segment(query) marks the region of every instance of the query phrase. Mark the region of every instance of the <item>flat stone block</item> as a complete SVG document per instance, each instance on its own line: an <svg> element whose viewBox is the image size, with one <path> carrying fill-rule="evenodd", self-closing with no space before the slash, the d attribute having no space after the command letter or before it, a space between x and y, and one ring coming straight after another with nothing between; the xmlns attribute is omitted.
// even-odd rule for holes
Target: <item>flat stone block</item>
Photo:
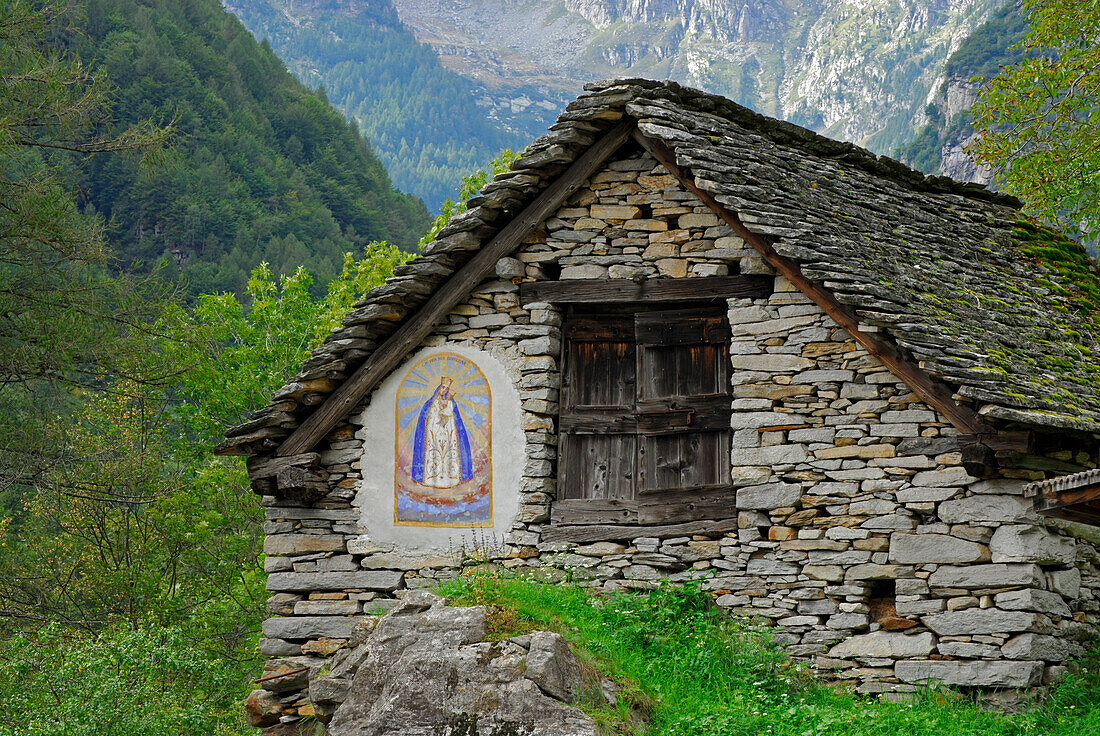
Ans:
<svg viewBox="0 0 1100 736"><path fill-rule="evenodd" d="M940 636L951 636L1021 632L1040 627L1044 624L1044 619L1039 614L1016 611L1005 611L994 608L986 609L970 609L948 612L926 616L921 619L926 626Z"/></svg>
<svg viewBox="0 0 1100 736"><path fill-rule="evenodd" d="M1036 564L985 564L962 567L941 567L934 572L929 579L929 585L934 588L959 588L974 589L1019 586L1041 586L1045 583L1043 572Z"/></svg>
<svg viewBox="0 0 1100 736"><path fill-rule="evenodd" d="M264 541L264 554L271 556L285 556L300 555L344 550L345 537L334 535L314 535L299 533L272 535L266 537Z"/></svg>
<svg viewBox="0 0 1100 736"><path fill-rule="evenodd" d="M891 536L890 550L889 555L892 562L906 564L961 564L979 562L987 562L991 559L989 550L983 545L943 534L916 533L916 534L896 533Z"/></svg>
<svg viewBox="0 0 1100 736"><path fill-rule="evenodd" d="M768 559L754 559L748 561L746 568L747 575L797 575L800 569L798 564Z"/></svg>
<svg viewBox="0 0 1100 736"><path fill-rule="evenodd" d="M294 612L295 616L339 616L354 615L360 613L360 602L355 600L303 600L294 604Z"/></svg>
<svg viewBox="0 0 1100 736"><path fill-rule="evenodd" d="M994 562L1033 562L1045 565L1066 564L1073 563L1076 558L1076 544L1074 539L1053 533L1042 527L1034 525L1001 526L993 535L990 546Z"/></svg>
<svg viewBox="0 0 1100 736"><path fill-rule="evenodd" d="M692 213L681 215L678 219L678 226L681 228L709 228L720 224L717 218L714 214L706 213Z"/></svg>
<svg viewBox="0 0 1100 736"><path fill-rule="evenodd" d="M301 653L301 645L279 639L261 638L258 644L258 651L262 654L269 657L279 657L297 655Z"/></svg>
<svg viewBox="0 0 1100 736"><path fill-rule="evenodd" d="M947 523L994 522L1013 522L1022 520L1030 514L1033 506L1033 501L1019 496L989 495L982 494L944 502L939 506L938 513L941 520Z"/></svg>
<svg viewBox="0 0 1100 736"><path fill-rule="evenodd" d="M736 494L737 509L772 509L794 505L801 497L801 486L796 484L775 483L746 487L738 490Z"/></svg>
<svg viewBox="0 0 1100 736"><path fill-rule="evenodd" d="M325 509L309 507L275 505L264 509L265 520L278 520L282 519L301 520L307 519L316 520L324 520L350 522L358 519L359 515L358 509Z"/></svg>
<svg viewBox="0 0 1100 736"><path fill-rule="evenodd" d="M269 618L262 623L262 630L265 637L283 639L313 639L321 637L348 638L361 618L352 616L290 616L292 617Z"/></svg>
<svg viewBox="0 0 1100 736"><path fill-rule="evenodd" d="M896 453L895 446L888 444L876 444L872 445L853 445L838 447L831 447L813 451L814 455L820 459L833 459L856 458L866 459L894 457Z"/></svg>
<svg viewBox="0 0 1100 736"><path fill-rule="evenodd" d="M848 569L845 575L845 580L849 582L865 580L884 580L895 579L907 574L912 576L912 568L904 565L867 563L853 566Z"/></svg>
<svg viewBox="0 0 1100 736"><path fill-rule="evenodd" d="M838 581L843 579L844 575L844 569L838 565L807 565L802 568L802 573L808 577L814 579L828 581Z"/></svg>
<svg viewBox="0 0 1100 736"><path fill-rule="evenodd" d="M793 377L792 383L799 384L814 384L826 382L842 382L851 381L853 377L853 371L834 369L832 370L820 369L804 371Z"/></svg>
<svg viewBox="0 0 1100 736"><path fill-rule="evenodd" d="M910 635L900 632L879 631L852 637L841 642L828 651L828 656L839 658L864 657L871 658L892 658L896 659L928 656L934 651L935 643L933 636L929 631Z"/></svg>
<svg viewBox="0 0 1100 736"><path fill-rule="evenodd" d="M961 490L953 487L926 487L914 486L897 492L896 497L899 503L912 503L939 502L950 498Z"/></svg>
<svg viewBox="0 0 1100 736"><path fill-rule="evenodd" d="M827 620L826 624L829 628L836 629L858 629L867 626L870 618L865 614L849 613L841 613L832 616Z"/></svg>
<svg viewBox="0 0 1100 736"><path fill-rule="evenodd" d="M1031 633L1025 633L1012 638L1002 647L1001 652L1005 658L1015 660L1042 660L1054 662L1061 662L1068 658L1070 654L1068 645L1065 641L1056 637Z"/></svg>
<svg viewBox="0 0 1100 736"><path fill-rule="evenodd" d="M795 372L805 370L814 365L814 362L796 355L780 354L761 354L757 355L735 355L731 356L732 367L737 370L773 372Z"/></svg>
<svg viewBox="0 0 1100 736"><path fill-rule="evenodd" d="M593 264L584 264L586 265L570 266L564 267L559 275L562 280L575 279L598 279L608 277L608 271L607 267Z"/></svg>
<svg viewBox="0 0 1100 736"><path fill-rule="evenodd" d="M590 210L590 217L602 220L614 219L621 220L629 220L637 217L641 214L641 210L637 207L633 206L627 206L605 205L593 204Z"/></svg>
<svg viewBox="0 0 1100 736"><path fill-rule="evenodd" d="M353 589L392 591L401 586L404 576L402 572L390 570L371 570L365 571L301 573L286 572L269 574L267 585L269 591L338 591Z"/></svg>
<svg viewBox="0 0 1100 736"><path fill-rule="evenodd" d="M997 594L994 599L997 607L1008 610L1026 610L1050 614L1065 618L1072 617L1072 612L1059 593L1037 589L1024 589Z"/></svg>
<svg viewBox="0 0 1100 736"><path fill-rule="evenodd" d="M1043 671L1043 663L1035 661L1029 662L977 662L938 661L916 660L914 661L899 661L895 666L895 674L899 680L908 683L922 684L938 682L955 686L1014 687L1020 688L1031 687L1039 684Z"/></svg>
<svg viewBox="0 0 1100 736"><path fill-rule="evenodd" d="M965 658L999 658L1001 654L1000 648L996 646L974 642L955 641L953 642L940 642L937 648L939 653L946 656Z"/></svg>
<svg viewBox="0 0 1100 736"><path fill-rule="evenodd" d="M769 466L783 464L795 464L803 462L808 458L804 446L798 445L776 445L767 447L751 448L735 448L732 453L732 461L735 466Z"/></svg>
<svg viewBox="0 0 1100 736"><path fill-rule="evenodd" d="M480 315L469 317L469 326L473 329L499 327L510 324L514 321L511 316L506 313L491 313Z"/></svg>
<svg viewBox="0 0 1100 736"><path fill-rule="evenodd" d="M1075 599L1080 595L1081 579L1081 571L1075 568L1064 570L1055 570L1050 573L1050 581L1052 590L1069 599Z"/></svg>
<svg viewBox="0 0 1100 736"><path fill-rule="evenodd" d="M861 527L868 530L881 531L913 530L916 526L916 520L907 514L897 513L896 514L874 517L861 524Z"/></svg>
<svg viewBox="0 0 1100 736"><path fill-rule="evenodd" d="M940 487L961 487L977 481L977 477L971 476L963 467L952 467L941 470L921 471L912 478L913 485L917 486Z"/></svg>
<svg viewBox="0 0 1100 736"><path fill-rule="evenodd" d="M909 410L885 411L881 416L881 421L885 423L911 423L934 422L940 421L935 412L927 410L921 410L907 409Z"/></svg>

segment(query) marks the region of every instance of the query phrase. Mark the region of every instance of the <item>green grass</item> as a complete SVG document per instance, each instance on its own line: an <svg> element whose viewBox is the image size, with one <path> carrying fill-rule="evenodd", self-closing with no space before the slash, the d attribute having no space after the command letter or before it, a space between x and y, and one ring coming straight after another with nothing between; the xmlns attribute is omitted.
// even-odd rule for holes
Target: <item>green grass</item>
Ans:
<svg viewBox="0 0 1100 736"><path fill-rule="evenodd" d="M490 604L490 631L497 639L540 628L558 631L570 641L589 674L580 705L595 718L603 733L672 736L948 736L1100 735L1100 654L1089 658L1041 704L1020 713L1002 714L982 708L961 694L946 689L921 691L899 704L834 690L788 659L760 627L724 616L697 585L668 586L648 594L597 596L577 586L540 583L509 575L475 574L449 581L440 591L458 605ZM605 705L592 686L598 679L597 671L623 688L615 708Z"/></svg>

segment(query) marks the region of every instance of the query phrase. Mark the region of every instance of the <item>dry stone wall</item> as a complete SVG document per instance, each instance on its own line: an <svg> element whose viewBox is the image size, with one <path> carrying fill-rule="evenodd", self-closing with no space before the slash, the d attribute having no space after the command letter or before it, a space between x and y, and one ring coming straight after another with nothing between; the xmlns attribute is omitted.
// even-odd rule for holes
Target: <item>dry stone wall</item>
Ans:
<svg viewBox="0 0 1100 736"><path fill-rule="evenodd" d="M518 284L526 280L689 278L737 273L770 274L764 262L649 156L637 152L611 163L590 181L436 329L424 346L463 345L491 353L507 368L522 403L522 436L510 450L525 455L520 487L493 491L519 493L519 515L504 539L457 529L451 554L419 559L374 541L354 499L364 473L392 473L392 468L362 467L364 428L348 422L333 432L321 452L333 492L310 508L266 498L265 551L271 596L260 649L273 658L267 675L313 666L345 645L364 615L390 610L407 590L432 587L464 565L491 562L553 581L569 579L608 590L649 588L663 580L700 579L722 608L776 625L776 638L793 653L865 692L910 689L932 679L963 686L1030 687L1059 677L1067 658L1080 652L1100 614L1100 534L1038 518L1022 488L1031 479L1096 465L1094 437L1065 435L1041 440L1038 455L1018 456L996 478L978 478L966 472L956 431L781 276L769 298L729 301L734 403L730 519L721 533L651 536L643 526L622 538L585 544L543 541L555 493L561 312L550 303L520 305ZM282 730L314 712L301 673L265 682L267 708L279 710Z"/></svg>

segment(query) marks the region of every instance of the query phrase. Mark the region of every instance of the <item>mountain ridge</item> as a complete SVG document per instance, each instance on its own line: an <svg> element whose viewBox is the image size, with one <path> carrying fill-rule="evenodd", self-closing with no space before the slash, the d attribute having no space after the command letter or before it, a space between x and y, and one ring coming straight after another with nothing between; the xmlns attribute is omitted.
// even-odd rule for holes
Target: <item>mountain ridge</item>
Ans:
<svg viewBox="0 0 1100 736"><path fill-rule="evenodd" d="M66 41L71 51L104 72L115 86L113 116L117 127L148 119L174 125L175 144L164 165L146 166L124 156L95 157L77 171L77 183L89 205L114 224L110 242L124 267L146 268L166 259L175 266L192 294L226 291L242 293L253 267L266 260L276 274L289 274L303 264L317 279L317 288L340 272L346 252L360 252L369 241L384 240L411 250L429 222L424 204L398 191L358 130L321 95L302 85L268 47L259 43L215 0L88 0L84 18Z"/></svg>

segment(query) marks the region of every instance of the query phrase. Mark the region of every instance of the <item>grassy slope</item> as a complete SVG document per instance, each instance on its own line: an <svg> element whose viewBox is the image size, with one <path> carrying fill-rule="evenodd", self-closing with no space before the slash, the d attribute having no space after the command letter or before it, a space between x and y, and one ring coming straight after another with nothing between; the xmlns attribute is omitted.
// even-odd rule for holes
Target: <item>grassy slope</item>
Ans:
<svg viewBox="0 0 1100 736"><path fill-rule="evenodd" d="M659 734L663 736L935 736L1019 736L1045 734L1052 736L1091 736L1100 733L1100 678L1095 657L1081 663L1078 672L1051 690L1050 700L1024 713L1005 715L983 709L950 690L926 690L901 703L858 697L831 689L788 660L768 639L767 631L723 616L697 588L670 587L644 596L595 597L579 587L531 582L516 577L478 574L451 581L441 591L458 604L489 604L494 606L491 627L499 638L541 627L559 631L570 640L583 663L612 677L623 689L615 709L604 705L598 693L586 692L580 701L608 734Z"/></svg>

